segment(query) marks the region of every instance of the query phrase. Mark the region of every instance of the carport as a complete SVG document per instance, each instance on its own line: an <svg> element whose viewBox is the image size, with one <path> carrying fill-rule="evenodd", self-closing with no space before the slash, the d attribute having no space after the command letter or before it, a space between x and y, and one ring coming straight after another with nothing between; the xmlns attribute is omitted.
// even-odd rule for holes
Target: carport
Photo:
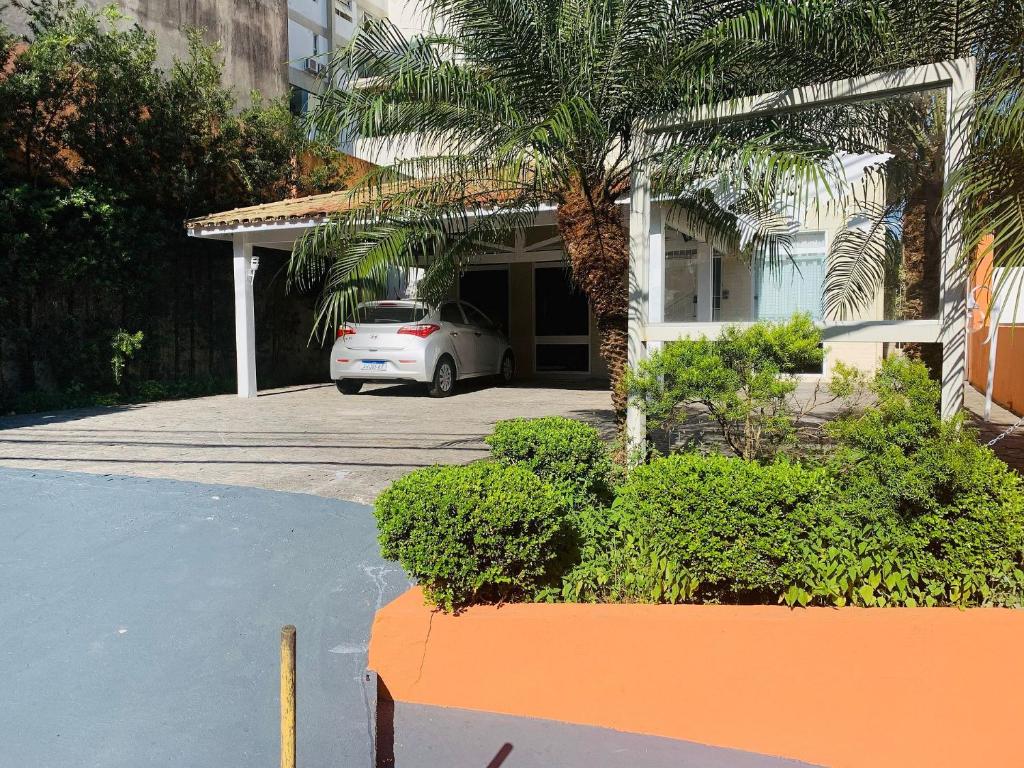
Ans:
<svg viewBox="0 0 1024 768"><path fill-rule="evenodd" d="M486 250L462 275L454 287L454 297L468 301L501 326L508 336L516 357L518 371L529 378L606 379L607 371L599 352L599 333L585 296L570 283L552 207L539 212L533 225L503 243L486 243ZM256 395L255 360L251 352L255 346L253 276L260 263L255 248L266 248L289 252L300 237L335 212L343 210L353 203L352 193L344 191L223 212L187 222L190 236L228 240L233 243L237 350L245 353L238 356L238 395L249 398ZM392 285L393 293L385 298L399 298L415 286L418 269L397 276Z"/></svg>

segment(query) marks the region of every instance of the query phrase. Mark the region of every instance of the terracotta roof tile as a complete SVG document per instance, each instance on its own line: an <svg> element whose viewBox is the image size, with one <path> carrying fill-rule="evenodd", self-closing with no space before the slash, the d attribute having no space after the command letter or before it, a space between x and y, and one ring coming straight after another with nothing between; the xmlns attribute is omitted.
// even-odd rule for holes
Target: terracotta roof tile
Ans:
<svg viewBox="0 0 1024 768"><path fill-rule="evenodd" d="M185 222L187 229L202 229L226 226L234 226L255 223L268 223L313 218L322 218L331 214L353 209L361 196L349 190L345 190L316 195L287 199L275 202L233 209L190 219Z"/></svg>
<svg viewBox="0 0 1024 768"><path fill-rule="evenodd" d="M186 227L191 230L239 226L249 224L322 219L332 214L351 210L367 199L369 191L364 188L355 190L345 190L234 209L194 218L185 222ZM482 185L471 184L461 188L453 184L451 191L454 199L462 200L467 204L485 205L511 200L512 194L487 188ZM385 191L398 191L401 187L398 183L385 187ZM400 182L403 187L411 182Z"/></svg>

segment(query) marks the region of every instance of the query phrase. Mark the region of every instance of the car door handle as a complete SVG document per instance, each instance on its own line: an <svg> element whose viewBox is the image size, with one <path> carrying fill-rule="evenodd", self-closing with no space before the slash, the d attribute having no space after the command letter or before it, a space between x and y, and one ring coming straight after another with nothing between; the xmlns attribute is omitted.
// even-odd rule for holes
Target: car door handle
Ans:
<svg viewBox="0 0 1024 768"><path fill-rule="evenodd" d="M455 331L451 331L450 334L450 336L457 336L459 332Z"/></svg>
<svg viewBox="0 0 1024 768"><path fill-rule="evenodd" d="M480 337L482 334L482 332L478 331L474 332L474 334L475 336Z"/></svg>

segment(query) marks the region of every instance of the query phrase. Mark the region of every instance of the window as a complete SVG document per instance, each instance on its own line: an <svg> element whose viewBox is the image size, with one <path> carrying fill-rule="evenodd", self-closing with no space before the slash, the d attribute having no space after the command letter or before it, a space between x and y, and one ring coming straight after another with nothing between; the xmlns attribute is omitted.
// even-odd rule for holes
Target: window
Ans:
<svg viewBox="0 0 1024 768"><path fill-rule="evenodd" d="M447 302L440 307L439 313L441 321L450 323L461 324L466 323L456 302Z"/></svg>
<svg viewBox="0 0 1024 768"><path fill-rule="evenodd" d="M538 266L534 269L535 313L535 341L536 347L535 368L537 372L585 373L589 371L589 311L586 296L573 285L567 269L562 266Z"/></svg>
<svg viewBox="0 0 1024 768"><path fill-rule="evenodd" d="M461 306L466 317L468 324L484 328L491 328L493 324L490 321L485 315L474 307L462 301Z"/></svg>
<svg viewBox="0 0 1024 768"><path fill-rule="evenodd" d="M351 0L335 0L334 7L334 11L335 15L349 22L353 21L353 9Z"/></svg>
<svg viewBox="0 0 1024 768"><path fill-rule="evenodd" d="M821 301L826 255L826 241L824 232L801 232L791 237L791 257L783 257L780 263L774 265L762 264L757 275L756 300L758 320L787 320L796 312L807 312L816 320L821 320Z"/></svg>
<svg viewBox="0 0 1024 768"><path fill-rule="evenodd" d="M291 113L296 116L303 116L308 110L310 92L298 87L293 86L290 91L289 106Z"/></svg>
<svg viewBox="0 0 1024 768"><path fill-rule="evenodd" d="M426 308L422 305L413 306L400 304L381 303L367 306L361 306L356 313L357 322L367 324L401 324L419 322L426 315Z"/></svg>
<svg viewBox="0 0 1024 768"><path fill-rule="evenodd" d="M722 306L723 291L722 282L722 254L716 250L713 251L712 266L712 296L713 300L712 304L713 316L714 321L720 320L720 314Z"/></svg>
<svg viewBox="0 0 1024 768"><path fill-rule="evenodd" d="M536 371L540 373L586 373L589 369L589 346L585 344L536 344Z"/></svg>
<svg viewBox="0 0 1024 768"><path fill-rule="evenodd" d="M472 268L461 274L459 282L459 297L466 302L470 302L498 327L508 332L510 328L509 315L509 273L507 265L495 268Z"/></svg>
<svg viewBox="0 0 1024 768"><path fill-rule="evenodd" d="M555 267L539 267L535 269L535 331L537 336L589 336L589 323L588 304L586 296L572 284L568 270L560 266Z"/></svg>
<svg viewBox="0 0 1024 768"><path fill-rule="evenodd" d="M665 255L664 300L664 320L668 322L690 322L697 320L697 304L699 262L699 251L696 245L668 250Z"/></svg>

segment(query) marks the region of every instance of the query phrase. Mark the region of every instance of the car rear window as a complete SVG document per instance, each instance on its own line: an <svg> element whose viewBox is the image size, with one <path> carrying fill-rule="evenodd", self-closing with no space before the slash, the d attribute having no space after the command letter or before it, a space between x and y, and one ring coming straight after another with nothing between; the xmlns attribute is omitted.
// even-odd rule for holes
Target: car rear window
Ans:
<svg viewBox="0 0 1024 768"><path fill-rule="evenodd" d="M417 322L423 319L427 313L427 307L420 305L413 306L403 305L397 305L379 304L360 307L357 313L356 322L366 324L396 324Z"/></svg>

